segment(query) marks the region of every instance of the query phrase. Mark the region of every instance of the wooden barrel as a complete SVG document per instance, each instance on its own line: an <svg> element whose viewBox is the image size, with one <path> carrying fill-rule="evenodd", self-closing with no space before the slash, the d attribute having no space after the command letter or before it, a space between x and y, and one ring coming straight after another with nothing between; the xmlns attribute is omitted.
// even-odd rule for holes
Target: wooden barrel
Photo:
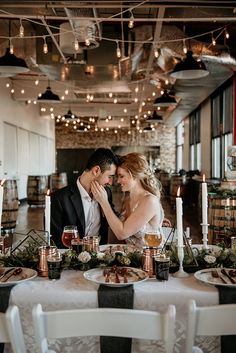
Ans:
<svg viewBox="0 0 236 353"><path fill-rule="evenodd" d="M209 227L208 238L210 244L215 244L223 240L226 244L230 246L231 236L235 236L236 232L236 197L222 197L218 195L208 195L208 212L209 216L208 219Z"/></svg>
<svg viewBox="0 0 236 353"><path fill-rule="evenodd" d="M161 171L158 178L161 183L162 187L162 189L164 196L169 196L170 194L170 174L167 172Z"/></svg>
<svg viewBox="0 0 236 353"><path fill-rule="evenodd" d="M32 205L39 206L44 206L45 204L45 196L47 192L48 188L48 176L44 175L32 176L31 174L29 177L28 175L27 188L27 201L30 206Z"/></svg>
<svg viewBox="0 0 236 353"><path fill-rule="evenodd" d="M11 230L15 228L18 214L18 210L19 206L18 197L17 183L16 180L10 180L6 179L3 185L3 200L2 215L2 219L1 223L3 231L4 230Z"/></svg>
<svg viewBox="0 0 236 353"><path fill-rule="evenodd" d="M67 186L67 174L64 172L60 172L62 173L54 173L49 176L49 186L50 192L54 192L55 190L63 188L63 187Z"/></svg>
<svg viewBox="0 0 236 353"><path fill-rule="evenodd" d="M172 206L174 206L176 201L177 193L178 188L180 187L180 197L182 197L184 203L185 201L187 196L188 178L186 175L182 176L176 175L172 175L170 181L170 202Z"/></svg>

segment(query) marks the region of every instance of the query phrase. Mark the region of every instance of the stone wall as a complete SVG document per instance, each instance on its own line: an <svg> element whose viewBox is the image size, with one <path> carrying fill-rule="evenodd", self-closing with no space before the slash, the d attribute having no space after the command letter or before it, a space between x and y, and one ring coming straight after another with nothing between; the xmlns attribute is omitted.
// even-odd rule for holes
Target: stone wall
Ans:
<svg viewBox="0 0 236 353"><path fill-rule="evenodd" d="M153 148L154 146L160 147L160 159L158 162L158 167L167 170L175 170L176 148L175 128L160 124L157 130L153 131L148 131L140 133L136 130L131 130L131 134L128 134L127 130L120 130L116 135L113 130L101 132L92 131L90 132L73 131L61 125L56 125L56 149L74 149L89 148L108 147L108 148L121 146L130 147L143 147L148 146Z"/></svg>

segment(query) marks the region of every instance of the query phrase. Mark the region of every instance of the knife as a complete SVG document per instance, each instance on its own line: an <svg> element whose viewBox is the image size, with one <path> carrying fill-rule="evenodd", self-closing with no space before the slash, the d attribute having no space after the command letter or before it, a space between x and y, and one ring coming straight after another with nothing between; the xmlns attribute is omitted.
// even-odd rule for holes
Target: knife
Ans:
<svg viewBox="0 0 236 353"><path fill-rule="evenodd" d="M12 268L11 268L5 271L3 275L0 277L0 281L9 273L12 271L13 271L17 268L14 267Z"/></svg>
<svg viewBox="0 0 236 353"><path fill-rule="evenodd" d="M226 276L227 276L229 280L230 280L232 284L236 284L236 281L229 275L225 269L221 269L221 273Z"/></svg>

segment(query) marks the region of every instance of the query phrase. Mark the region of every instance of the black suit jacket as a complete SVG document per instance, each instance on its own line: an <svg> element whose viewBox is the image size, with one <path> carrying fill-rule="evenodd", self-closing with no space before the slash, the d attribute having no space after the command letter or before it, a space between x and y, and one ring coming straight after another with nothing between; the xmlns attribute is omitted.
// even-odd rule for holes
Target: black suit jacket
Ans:
<svg viewBox="0 0 236 353"><path fill-rule="evenodd" d="M85 219L83 206L81 196L76 182L73 184L58 190L54 192L51 196L51 237L55 244L59 248L64 248L64 247L61 241L61 238L64 226L69 225L75 225L77 226L80 238L83 238L85 233ZM104 216L101 211L101 223L99 235L101 236L100 244L106 244L108 236L108 225L106 220ZM108 194L108 199L111 204L112 201L112 196L110 188L107 187L106 190Z"/></svg>

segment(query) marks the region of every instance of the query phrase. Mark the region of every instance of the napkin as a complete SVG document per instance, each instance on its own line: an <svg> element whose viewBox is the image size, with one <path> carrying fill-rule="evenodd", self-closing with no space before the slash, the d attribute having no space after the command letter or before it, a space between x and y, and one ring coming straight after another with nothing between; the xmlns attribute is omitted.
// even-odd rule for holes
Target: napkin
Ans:
<svg viewBox="0 0 236 353"><path fill-rule="evenodd" d="M111 287L101 284L98 290L98 303L99 307L116 308L133 309L134 290L132 284L122 287ZM130 353L132 345L132 338L112 337L108 337L100 336L100 347L101 353Z"/></svg>
<svg viewBox="0 0 236 353"><path fill-rule="evenodd" d="M223 286L217 286L219 293L219 303L222 304L235 304L236 302L236 288L234 288ZM235 353L236 351L236 336L230 335L224 335L226 336L221 336L221 353Z"/></svg>

